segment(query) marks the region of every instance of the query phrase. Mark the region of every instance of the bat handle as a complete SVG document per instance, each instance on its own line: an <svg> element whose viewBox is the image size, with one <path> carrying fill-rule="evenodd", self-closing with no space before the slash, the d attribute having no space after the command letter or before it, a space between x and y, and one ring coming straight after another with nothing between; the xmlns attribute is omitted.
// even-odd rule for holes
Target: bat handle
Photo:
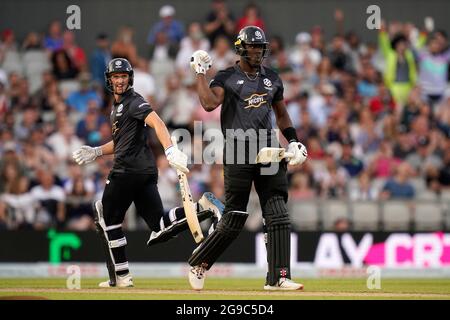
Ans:
<svg viewBox="0 0 450 320"><path fill-rule="evenodd" d="M291 158L295 155L294 154L289 152L285 152L284 154L284 158Z"/></svg>
<svg viewBox="0 0 450 320"><path fill-rule="evenodd" d="M176 148L178 148L177 142L177 138L175 136L171 136L172 145Z"/></svg>

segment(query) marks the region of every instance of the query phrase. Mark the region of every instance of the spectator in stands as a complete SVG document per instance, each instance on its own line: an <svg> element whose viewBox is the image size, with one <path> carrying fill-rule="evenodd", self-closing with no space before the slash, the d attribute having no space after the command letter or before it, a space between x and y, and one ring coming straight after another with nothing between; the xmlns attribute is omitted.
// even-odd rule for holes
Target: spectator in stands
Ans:
<svg viewBox="0 0 450 320"><path fill-rule="evenodd" d="M225 0L212 0L212 10L208 14L206 18L206 22L204 26L204 30L209 41L211 46L213 46L216 38L221 35L227 37L232 44L234 41L236 36L234 19L233 15L229 10Z"/></svg>
<svg viewBox="0 0 450 320"><path fill-rule="evenodd" d="M31 193L34 199L38 204L38 213L36 219L36 229L42 229L52 227L59 227L64 225L66 215L64 202L66 199L63 188L55 184L55 180L52 171L50 170L41 169L38 173L38 185L37 185L31 189Z"/></svg>
<svg viewBox="0 0 450 320"><path fill-rule="evenodd" d="M155 81L153 77L149 71L149 65L147 61L143 58L138 58L134 67L134 82L133 87L134 91L138 93L144 97L146 101L148 101L154 110L158 109L157 108L156 97L156 90Z"/></svg>
<svg viewBox="0 0 450 320"><path fill-rule="evenodd" d="M72 186L71 190L66 188L66 228L70 230L83 231L93 229L94 225L93 220L94 215L93 214L92 204L93 200L93 192L89 192L85 187L86 186L84 182L82 177L78 177L72 180Z"/></svg>
<svg viewBox="0 0 450 320"><path fill-rule="evenodd" d="M104 73L106 69L107 64L111 59L110 45L108 37L105 33L101 33L97 35L96 42L96 47L90 58L90 71L92 75L93 81L103 86L104 82Z"/></svg>
<svg viewBox="0 0 450 320"><path fill-rule="evenodd" d="M34 129L42 123L42 119L41 119L37 108L29 107L23 111L21 122L17 123L14 129L14 134L19 140L23 140L29 137Z"/></svg>
<svg viewBox="0 0 450 320"><path fill-rule="evenodd" d="M448 67L450 60L450 48L447 48L447 39L445 38L445 42L441 41L435 34L430 37L427 47L419 51L418 55L419 65L419 81L422 92L427 102L433 106L441 101L442 98L447 87L448 71Z"/></svg>
<svg viewBox="0 0 450 320"><path fill-rule="evenodd" d="M22 176L16 178L6 192L0 195L0 225L2 220L6 221L9 229L31 229L34 225L36 217L36 204L35 200L29 191L29 182L28 177Z"/></svg>
<svg viewBox="0 0 450 320"><path fill-rule="evenodd" d="M380 195L381 200L394 199L413 199L415 196L415 190L413 186L409 181L410 177L414 175L414 171L411 167L407 162L403 162L396 167L394 177L389 179L385 184Z"/></svg>
<svg viewBox="0 0 450 320"><path fill-rule="evenodd" d="M397 123L398 129L398 133L397 138L394 145L393 154L395 158L398 158L404 160L407 156L413 152L414 152L414 141L411 137L407 130L407 128L403 125L398 125Z"/></svg>
<svg viewBox="0 0 450 320"><path fill-rule="evenodd" d="M306 32L301 32L296 35L295 42L296 44L289 54L289 60L294 69L295 72L300 73L306 73L312 75L319 64L321 60L321 54L318 50L311 47L311 35Z"/></svg>
<svg viewBox="0 0 450 320"><path fill-rule="evenodd" d="M416 152L410 154L406 159L406 160L420 175L424 175L429 168L433 167L439 170L443 165L442 159L433 152L435 147L431 143L430 145L430 140L427 136L423 136L418 139L417 143Z"/></svg>
<svg viewBox="0 0 450 320"><path fill-rule="evenodd" d="M291 180L289 191L290 194L289 197L292 200L311 200L315 199L316 195L315 191L312 187L312 178L307 173L298 171L292 175Z"/></svg>
<svg viewBox="0 0 450 320"><path fill-rule="evenodd" d="M12 72L15 72L22 76L23 70L22 61L17 43L15 37L15 35L12 29L6 29L1 32L0 51L0 69L2 69L8 74Z"/></svg>
<svg viewBox="0 0 450 320"><path fill-rule="evenodd" d="M137 49L133 39L134 35L134 29L129 26L122 26L119 30L116 38L112 45L111 50L111 57L114 58L119 58L119 57L127 59L133 66L136 62L137 56Z"/></svg>
<svg viewBox="0 0 450 320"><path fill-rule="evenodd" d="M200 23L196 22L192 22L188 28L188 35L182 39L178 53L176 59L176 65L177 71L182 78L186 77L191 76L192 71L189 64L185 61L190 61L190 58L195 51L200 50L209 51L210 45L208 41L204 36Z"/></svg>
<svg viewBox="0 0 450 320"><path fill-rule="evenodd" d="M380 92L378 91L379 87L380 77L376 70L372 65L368 65L368 66L364 68L361 72L361 79L362 80L358 81L357 87L359 96L364 97L368 101L376 96Z"/></svg>
<svg viewBox="0 0 450 320"><path fill-rule="evenodd" d="M96 90L91 87L91 78L89 73L81 73L79 76L80 90L74 92L69 95L66 102L72 108L78 113L85 114L87 110L89 101L94 100L97 106L101 106L102 102L101 98Z"/></svg>
<svg viewBox="0 0 450 320"><path fill-rule="evenodd" d="M161 195L163 205L166 212L167 212L172 208L180 204L179 193L176 187L178 180L177 176L175 171L170 169L169 163L164 155L160 155L157 157L158 177L158 189Z"/></svg>
<svg viewBox="0 0 450 320"><path fill-rule="evenodd" d="M230 48L230 44L227 38L223 36L220 36L215 39L214 45L210 53L211 58L214 63L211 69L211 74L216 74L218 70L223 70L233 65L236 60L236 56L234 52L235 51Z"/></svg>
<svg viewBox="0 0 450 320"><path fill-rule="evenodd" d="M54 51L51 58L53 70L53 73L58 80L73 79L78 75L78 71L66 51L62 49Z"/></svg>
<svg viewBox="0 0 450 320"><path fill-rule="evenodd" d="M236 34L243 28L247 26L256 26L260 28L264 31L265 31L265 24L260 14L260 10L258 6L254 3L250 3L246 5L246 6L242 17L238 19L235 30Z"/></svg>
<svg viewBox="0 0 450 320"><path fill-rule="evenodd" d="M391 113L395 111L395 103L390 92L382 81L378 81L376 95L371 98L369 102L369 107L376 120L384 117L384 115Z"/></svg>
<svg viewBox="0 0 450 320"><path fill-rule="evenodd" d="M372 185L371 180L370 173L367 171L363 171L357 178L357 185L352 185L349 190L349 196L352 201L356 201L360 200L367 201L373 201L378 199L378 195L379 193L377 189Z"/></svg>
<svg viewBox="0 0 450 320"><path fill-rule="evenodd" d="M83 145L82 141L76 136L73 124L72 124L66 120L61 122L58 126L58 130L46 139L47 144L51 147L53 152L57 158L59 164L56 168L52 168L58 173L59 176L65 176L67 172L66 162L72 158L72 153Z"/></svg>
<svg viewBox="0 0 450 320"><path fill-rule="evenodd" d="M313 124L319 128L322 128L326 125L328 116L332 113L336 100L335 96L336 92L335 87L329 83L325 83L319 86L319 93L314 95L309 99L309 103L308 108Z"/></svg>
<svg viewBox="0 0 450 320"><path fill-rule="evenodd" d="M406 102L410 91L415 86L417 79L417 71L413 52L408 47L408 41L406 37L403 33L396 33L391 42L390 43L384 22L383 24L382 22L379 34L379 46L385 60L385 69L383 74L386 85L390 90L394 98L395 102L403 106Z"/></svg>
<svg viewBox="0 0 450 320"><path fill-rule="evenodd" d="M386 139L381 142L378 150L375 153L369 164L369 173L376 178L387 178L391 176L395 169L401 162L401 160L394 157L393 153L392 142Z"/></svg>
<svg viewBox="0 0 450 320"><path fill-rule="evenodd" d="M87 71L87 62L85 53L83 49L76 44L74 31L66 30L63 34L63 48L67 53L74 64L78 71Z"/></svg>
<svg viewBox="0 0 450 320"><path fill-rule="evenodd" d="M161 7L159 12L160 20L152 26L147 38L147 43L153 46L157 41L157 35L163 32L168 42L176 46L176 48L184 36L184 29L182 23L174 19L175 13L175 8L170 5L165 5Z"/></svg>
<svg viewBox="0 0 450 320"><path fill-rule="evenodd" d="M100 108L96 100L89 100L88 103L87 111L84 118L79 121L76 128L76 132L77 136L87 144L91 146L97 146L101 145L101 140L100 128L102 124L108 121L100 112Z"/></svg>
<svg viewBox="0 0 450 320"><path fill-rule="evenodd" d="M333 37L331 45L326 55L330 58L331 63L335 69L341 71L354 72L355 68L352 63L353 62L345 46L345 38L341 34L337 34Z"/></svg>
<svg viewBox="0 0 450 320"><path fill-rule="evenodd" d="M316 171L314 177L315 181L319 184L320 190L320 196L326 198L338 198L343 197L346 193L346 185L348 178L348 176L345 169L338 167L335 160L332 155L328 154L325 159L325 170L321 171Z"/></svg>
<svg viewBox="0 0 450 320"><path fill-rule="evenodd" d="M362 161L354 156L352 148L353 148L353 142L349 140L345 140L343 141L342 142L342 155L340 160L339 161L339 166L343 167L347 172L349 176L353 178L354 177L358 176L362 171L364 169L364 165Z"/></svg>
<svg viewBox="0 0 450 320"><path fill-rule="evenodd" d="M340 217L335 220L333 224L333 228L334 232L346 232L350 230L350 227L351 223L348 219L344 217Z"/></svg>
<svg viewBox="0 0 450 320"><path fill-rule="evenodd" d="M57 51L61 49L62 49L63 45L62 30L61 22L57 20L50 22L48 34L44 39L44 47L51 52Z"/></svg>

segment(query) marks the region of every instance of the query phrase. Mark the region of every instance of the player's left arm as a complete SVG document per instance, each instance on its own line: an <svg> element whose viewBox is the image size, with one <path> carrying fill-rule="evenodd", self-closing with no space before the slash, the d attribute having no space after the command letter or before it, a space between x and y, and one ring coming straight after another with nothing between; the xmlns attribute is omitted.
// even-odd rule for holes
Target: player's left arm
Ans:
<svg viewBox="0 0 450 320"><path fill-rule="evenodd" d="M296 131L293 127L292 122L288 113L283 99L273 102L272 105L275 115L278 128L282 131L283 135L289 143L288 152L295 155L289 160L289 164L294 165L301 164L306 160L307 156L307 152L306 148L303 144L299 142L297 136Z"/></svg>
<svg viewBox="0 0 450 320"><path fill-rule="evenodd" d="M275 113L277 126L282 131L283 131L288 128L293 126L289 114L288 114L284 100L280 100L272 103L272 106Z"/></svg>
<svg viewBox="0 0 450 320"><path fill-rule="evenodd" d="M162 120L157 114L157 113L153 111L149 113L145 119L145 123L149 126L155 129L156 134L158 139L165 150L171 146L172 146L170 135L167 128L165 124Z"/></svg>
<svg viewBox="0 0 450 320"><path fill-rule="evenodd" d="M164 148L166 156L171 166L185 173L189 172L187 165L187 156L177 148L173 146L170 135L166 126L162 119L158 116L156 112L152 111L146 116L144 121L148 126L153 127L155 131L158 139Z"/></svg>

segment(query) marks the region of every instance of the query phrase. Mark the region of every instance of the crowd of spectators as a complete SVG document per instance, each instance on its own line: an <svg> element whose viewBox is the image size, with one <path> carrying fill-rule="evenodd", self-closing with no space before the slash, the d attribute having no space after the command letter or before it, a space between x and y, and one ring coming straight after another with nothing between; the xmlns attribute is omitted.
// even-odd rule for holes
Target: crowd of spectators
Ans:
<svg viewBox="0 0 450 320"><path fill-rule="evenodd" d="M124 57L130 60L135 69L135 89L149 101L171 130L181 128L193 131L193 121L202 121L204 128L220 128L220 109L208 114L201 108L188 62L192 52L200 49L209 51L215 62L210 75L233 64L238 58L233 51L233 41L239 29L247 25L258 25L270 36L271 55L264 63L278 72L284 83L284 96L291 119L299 137L308 149L309 160L299 168L289 168L290 200L295 201L329 198L359 200L414 199L437 199L450 188L450 109L449 68L450 53L447 33L443 29L427 30L407 22L382 23L377 43L365 42L355 31L344 32L344 13L337 8L334 17L337 26L332 37L328 40L322 27L316 26L309 30L300 30L294 39L286 39L267 30L264 16L256 5L248 4L241 16L235 17L225 0L213 0L210 12L187 25L177 19L175 7L166 4L159 10L160 20L148 29L148 52L138 52L133 36L134 30L124 25L115 37L104 33L96 35L96 49L91 53L77 45L76 33L65 29L60 21L52 21L44 35L32 30L24 39L17 39L13 29L1 30L0 47L0 229L10 229L64 227L73 230L87 230L93 227L92 201L101 197L107 175L113 161L112 157L102 157L94 164L79 168L71 159L72 152L84 144L98 146L111 140L111 128L108 120L112 101L104 86L103 72L108 61L115 57ZM213 191L219 199L224 197L222 165L195 164L191 168L189 179L195 199L206 191ZM159 170L159 188L166 210L180 203L176 175L168 165L161 147L153 134L150 142L156 156Z"/></svg>

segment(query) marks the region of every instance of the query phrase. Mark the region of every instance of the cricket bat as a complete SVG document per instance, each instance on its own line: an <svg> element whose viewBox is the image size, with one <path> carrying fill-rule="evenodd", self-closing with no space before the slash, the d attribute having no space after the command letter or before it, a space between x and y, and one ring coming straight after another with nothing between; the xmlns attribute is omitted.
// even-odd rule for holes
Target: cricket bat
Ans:
<svg viewBox="0 0 450 320"><path fill-rule="evenodd" d="M255 162L258 163L264 163L279 162L283 160L285 158L292 158L294 154L287 152L284 148L264 147L259 152L256 158Z"/></svg>
<svg viewBox="0 0 450 320"><path fill-rule="evenodd" d="M194 202L189 186L188 181L186 174L179 170L176 170L179 182L181 195L184 209L186 218L189 228L196 243L199 243L203 241L204 237L198 220ZM176 137L171 137L172 143L175 148L177 148L177 144Z"/></svg>

